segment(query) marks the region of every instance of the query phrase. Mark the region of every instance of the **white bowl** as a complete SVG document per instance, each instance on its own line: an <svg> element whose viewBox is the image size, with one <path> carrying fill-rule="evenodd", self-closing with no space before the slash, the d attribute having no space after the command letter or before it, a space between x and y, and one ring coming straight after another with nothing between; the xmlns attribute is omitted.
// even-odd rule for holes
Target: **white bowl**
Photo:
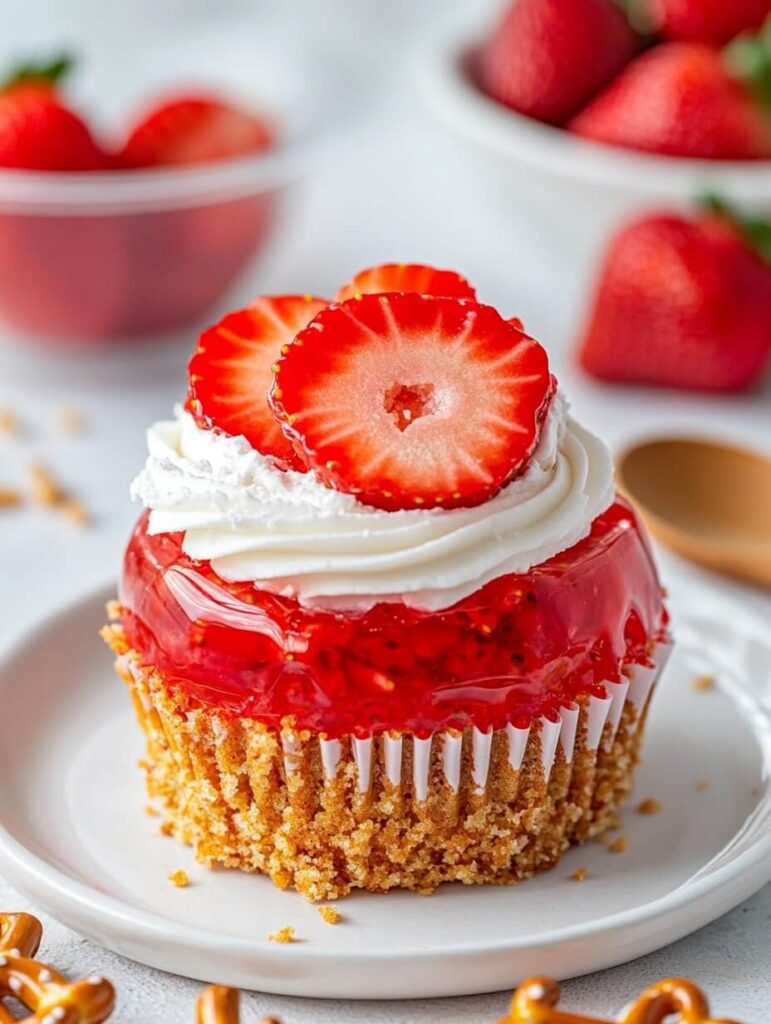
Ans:
<svg viewBox="0 0 771 1024"><path fill-rule="evenodd" d="M475 82L472 71L479 44L457 35L441 40L422 54L418 70L420 88L435 112L478 159L479 193L501 204L502 214L514 217L517 227L532 228L556 259L569 260L573 266L593 256L614 228L629 217L654 208L686 209L707 192L715 193L750 212L771 211L771 162L701 160L642 153L584 140L570 133L516 113L487 96Z"/></svg>

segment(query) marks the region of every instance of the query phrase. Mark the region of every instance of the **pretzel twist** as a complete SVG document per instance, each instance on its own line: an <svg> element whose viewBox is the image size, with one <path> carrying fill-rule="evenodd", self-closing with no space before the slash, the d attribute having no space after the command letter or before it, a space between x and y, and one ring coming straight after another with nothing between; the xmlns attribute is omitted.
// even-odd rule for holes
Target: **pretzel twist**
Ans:
<svg viewBox="0 0 771 1024"><path fill-rule="evenodd" d="M197 999L196 1012L196 1024L239 1024L240 1019L239 1010L239 993L237 989L218 985L211 985L204 990Z"/></svg>
<svg viewBox="0 0 771 1024"><path fill-rule="evenodd" d="M42 926L34 916L23 913L0 913L0 1024L101 1024L111 1015L115 997L113 986L96 975L72 984L54 969L34 960L42 937ZM662 979L649 987L617 1020L616 1024L722 1024L739 1024L735 1021L711 1019L707 999L699 988L685 979ZM612 1024L604 1021L559 1010L560 990L556 982L544 977L534 977L522 984L514 994L509 1015L499 1024ZM212 984L199 995L196 1006L196 1024L240 1024L238 989ZM13 997L32 1014L20 1021L2 1004L7 997ZM279 1024L272 1018L265 1018L262 1024Z"/></svg>
<svg viewBox="0 0 771 1024"><path fill-rule="evenodd" d="M706 998L699 988L687 980L674 978L660 981L646 989L634 1004L624 1011L615 1024L664 1024L667 1020L674 1024L738 1024L733 1021L712 1019L709 1014L709 1006ZM522 984L514 993L509 1016L499 1024L611 1024L611 1022L561 1011L557 1008L561 993L558 984L549 978L534 977Z"/></svg>
<svg viewBox="0 0 771 1024"><path fill-rule="evenodd" d="M100 977L94 976L72 983L54 969L33 959L39 945L43 929L37 919L28 914L0 914L0 1024L101 1024L111 1015L115 997L112 985ZM13 997L30 1011L30 1015L18 1021L3 1004L4 999Z"/></svg>

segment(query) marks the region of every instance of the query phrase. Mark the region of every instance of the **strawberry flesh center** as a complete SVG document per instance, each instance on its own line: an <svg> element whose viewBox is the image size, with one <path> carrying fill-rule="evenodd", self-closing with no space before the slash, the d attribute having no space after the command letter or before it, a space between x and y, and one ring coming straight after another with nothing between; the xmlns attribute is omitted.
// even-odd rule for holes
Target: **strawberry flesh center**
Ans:
<svg viewBox="0 0 771 1024"><path fill-rule="evenodd" d="M384 398L384 408L393 418L398 429L403 432L418 419L436 412L437 406L434 395L434 385L430 383L404 384L396 383L386 391Z"/></svg>

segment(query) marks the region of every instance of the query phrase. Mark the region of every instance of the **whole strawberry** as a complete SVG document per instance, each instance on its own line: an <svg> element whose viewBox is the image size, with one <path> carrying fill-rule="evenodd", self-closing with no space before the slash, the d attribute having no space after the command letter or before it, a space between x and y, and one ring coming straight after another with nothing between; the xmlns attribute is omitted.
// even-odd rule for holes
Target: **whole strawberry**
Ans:
<svg viewBox="0 0 771 1024"><path fill-rule="evenodd" d="M72 67L72 60L62 58L45 65L26 65L19 68L0 86L0 167L41 171L87 171L104 170L110 166L110 159L94 139L89 129L80 117L65 104L58 94L59 87Z"/></svg>
<svg viewBox="0 0 771 1024"><path fill-rule="evenodd" d="M580 363L592 375L603 380L718 392L737 391L751 387L762 373L771 352L771 224L760 221L737 221L722 206L694 219L666 213L649 216L629 224L610 243L601 272L593 306L579 350Z"/></svg>
<svg viewBox="0 0 771 1024"><path fill-rule="evenodd" d="M571 130L581 136L609 144L663 154L712 159L771 159L771 41L766 32L754 36L740 37L722 52L705 43L675 42L658 45L636 59L568 125Z"/></svg>
<svg viewBox="0 0 771 1024"><path fill-rule="evenodd" d="M649 0L648 13L657 31L666 38L702 41L719 45L727 42L741 32L759 27L771 12L771 0Z"/></svg>
<svg viewBox="0 0 771 1024"><path fill-rule="evenodd" d="M638 50L639 42L627 19L612 0L515 0L485 46L481 56L481 84L493 98L522 113L548 123L563 124L624 67Z"/></svg>
<svg viewBox="0 0 771 1024"><path fill-rule="evenodd" d="M120 165L127 168L196 165L256 153L269 147L273 141L273 132L263 120L211 94L179 94L161 101L140 118L128 135L119 154Z"/></svg>

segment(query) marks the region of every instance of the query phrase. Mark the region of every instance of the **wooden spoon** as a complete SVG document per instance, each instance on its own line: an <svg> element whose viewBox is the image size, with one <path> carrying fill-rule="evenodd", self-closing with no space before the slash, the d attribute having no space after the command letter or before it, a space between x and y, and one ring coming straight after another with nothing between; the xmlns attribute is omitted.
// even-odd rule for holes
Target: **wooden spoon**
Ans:
<svg viewBox="0 0 771 1024"><path fill-rule="evenodd" d="M661 438L635 445L622 454L617 465L618 486L638 507L651 532L666 545L685 557L709 568L771 587L771 460L751 451L718 442L684 438Z"/></svg>

